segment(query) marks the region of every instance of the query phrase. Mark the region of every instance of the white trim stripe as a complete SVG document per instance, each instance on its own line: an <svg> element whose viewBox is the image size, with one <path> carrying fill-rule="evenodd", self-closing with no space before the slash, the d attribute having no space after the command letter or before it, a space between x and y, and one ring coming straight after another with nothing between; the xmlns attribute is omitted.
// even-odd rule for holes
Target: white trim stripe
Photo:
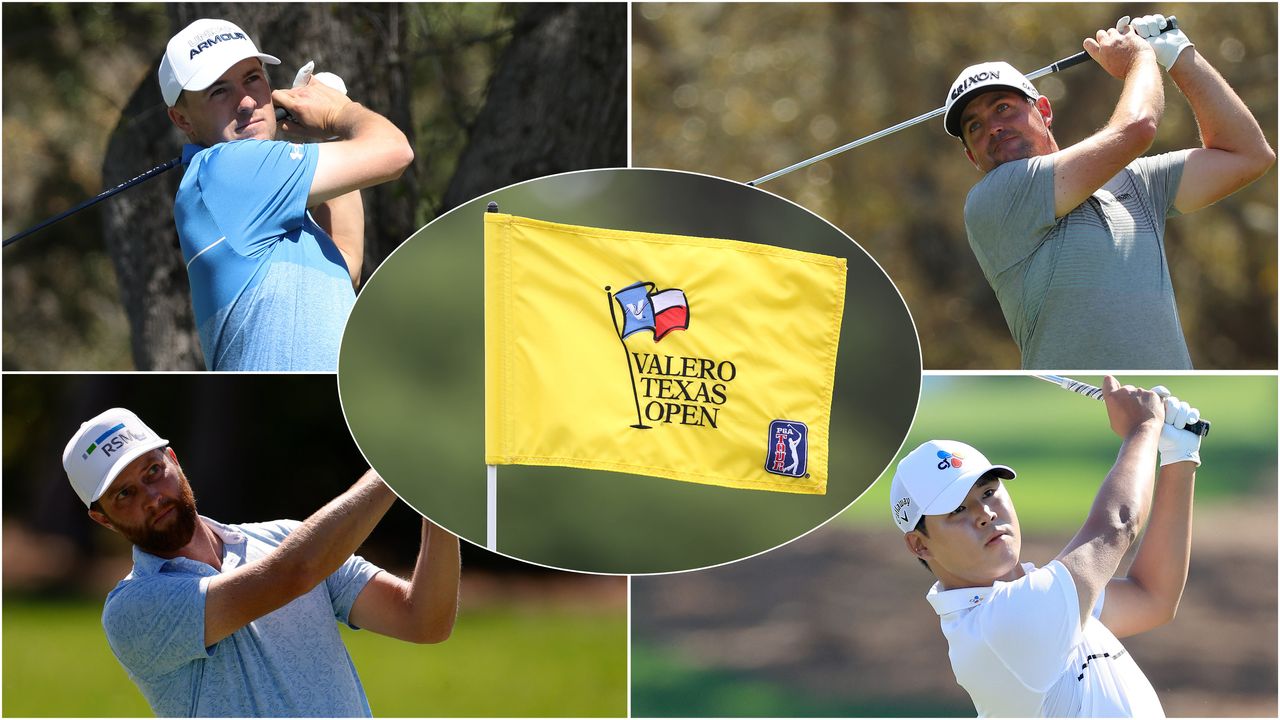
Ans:
<svg viewBox="0 0 1280 720"><path fill-rule="evenodd" d="M189 269L192 263L202 255L225 240L227 236L223 236L199 252L186 263L186 267Z"/></svg>

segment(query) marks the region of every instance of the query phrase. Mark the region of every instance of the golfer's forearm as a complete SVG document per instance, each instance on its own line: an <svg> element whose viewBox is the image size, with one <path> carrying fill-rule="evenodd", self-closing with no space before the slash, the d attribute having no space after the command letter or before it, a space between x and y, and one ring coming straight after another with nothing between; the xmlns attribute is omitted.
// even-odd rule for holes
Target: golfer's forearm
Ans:
<svg viewBox="0 0 1280 720"><path fill-rule="evenodd" d="M337 569L361 544L397 497L373 471L369 471L347 491L312 515L267 556L211 578L205 596L205 645L211 646L251 621L282 606L312 589Z"/></svg>
<svg viewBox="0 0 1280 720"><path fill-rule="evenodd" d="M1264 172L1274 161L1275 155L1256 120L1247 107L1222 76L1192 46L1183 51L1169 72L1171 78L1186 98L1198 123L1203 147L1256 157Z"/></svg>
<svg viewBox="0 0 1280 720"><path fill-rule="evenodd" d="M295 530L264 560L281 578L301 584L304 593L337 570L359 547L395 501L397 497L373 470L369 470L347 491L313 514Z"/></svg>
<svg viewBox="0 0 1280 720"><path fill-rule="evenodd" d="M331 129L340 139L359 145L360 161L368 168L377 168L380 178L374 184L399 178L403 171L413 160L413 150L404 133L386 118L364 107L358 103L352 102L345 105L335 119Z"/></svg>
<svg viewBox="0 0 1280 720"><path fill-rule="evenodd" d="M1192 512L1196 464L1190 462L1181 462L1168 465L1161 469L1156 485L1148 523L1128 576L1129 580L1143 591L1149 599L1154 625L1163 624L1174 617L1187 579L1192 532Z"/></svg>
<svg viewBox="0 0 1280 720"><path fill-rule="evenodd" d="M418 630L413 634L419 642L431 643L444 641L450 636L455 622L459 601L460 555L458 538L450 533L424 519L422 530L421 546L407 598L411 616Z"/></svg>
<svg viewBox="0 0 1280 720"><path fill-rule="evenodd" d="M1136 157L1146 151L1154 141L1158 125L1163 115L1164 103L1163 81L1154 54L1148 51L1137 55L1125 76L1123 90L1106 128L1123 137L1129 153Z"/></svg>
<svg viewBox="0 0 1280 720"><path fill-rule="evenodd" d="M1160 432L1159 422L1153 421L1139 424L1124 440L1115 463L1099 489L1081 533L1106 538L1108 543L1121 547L1121 553L1128 548L1141 530L1150 510L1155 468L1157 444Z"/></svg>

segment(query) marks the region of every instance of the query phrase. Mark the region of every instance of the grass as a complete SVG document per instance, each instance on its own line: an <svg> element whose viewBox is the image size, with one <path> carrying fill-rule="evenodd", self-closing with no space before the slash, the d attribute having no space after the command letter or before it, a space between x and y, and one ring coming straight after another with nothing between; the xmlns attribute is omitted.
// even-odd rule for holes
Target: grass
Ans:
<svg viewBox="0 0 1280 720"><path fill-rule="evenodd" d="M415 646L368 633L343 630L344 638L359 672L375 716L522 717L618 717L626 714L626 624L624 612L533 605L525 608L497 608L463 612L451 640L436 646ZM100 602L42 602L6 598L3 609L3 712L5 716L62 717L151 716L151 710L109 650L100 625Z"/></svg>

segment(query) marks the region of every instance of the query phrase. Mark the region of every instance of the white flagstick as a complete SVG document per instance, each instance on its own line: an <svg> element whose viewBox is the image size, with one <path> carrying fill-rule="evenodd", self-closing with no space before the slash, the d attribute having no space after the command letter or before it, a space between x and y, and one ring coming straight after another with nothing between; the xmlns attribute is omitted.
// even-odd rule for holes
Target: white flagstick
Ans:
<svg viewBox="0 0 1280 720"><path fill-rule="evenodd" d="M486 465L487 477L487 515L486 548L492 551L496 551L497 526L497 470L496 465Z"/></svg>

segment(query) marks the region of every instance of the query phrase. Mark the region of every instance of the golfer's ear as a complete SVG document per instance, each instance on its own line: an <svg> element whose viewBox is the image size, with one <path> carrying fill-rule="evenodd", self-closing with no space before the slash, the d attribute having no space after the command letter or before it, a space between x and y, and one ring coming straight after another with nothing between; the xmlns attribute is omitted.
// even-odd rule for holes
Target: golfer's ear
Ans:
<svg viewBox="0 0 1280 720"><path fill-rule="evenodd" d="M91 519L98 524L110 530L116 530L105 514L97 510L89 509L87 512Z"/></svg>
<svg viewBox="0 0 1280 720"><path fill-rule="evenodd" d="M904 541L909 551L918 558L928 561L932 557L927 546L927 538L917 531L913 530L904 534Z"/></svg>
<svg viewBox="0 0 1280 720"><path fill-rule="evenodd" d="M1035 102L1036 109L1039 111L1047 127L1051 127L1052 124L1053 114L1050 102L1048 98L1042 95Z"/></svg>
<svg viewBox="0 0 1280 720"><path fill-rule="evenodd" d="M972 164L976 167L978 166L974 157L971 151L966 144L964 147L966 156Z"/></svg>
<svg viewBox="0 0 1280 720"><path fill-rule="evenodd" d="M184 112L180 109L180 105L176 105L167 109L167 113L169 118L174 125L185 134L190 137L192 135L193 127L191 122Z"/></svg>

